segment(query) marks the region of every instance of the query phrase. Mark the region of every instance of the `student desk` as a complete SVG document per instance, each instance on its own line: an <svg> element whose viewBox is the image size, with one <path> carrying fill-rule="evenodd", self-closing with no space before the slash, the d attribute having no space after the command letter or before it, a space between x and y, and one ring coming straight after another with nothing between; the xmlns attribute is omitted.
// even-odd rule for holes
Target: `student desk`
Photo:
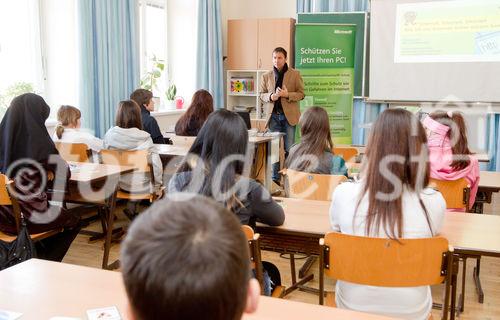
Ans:
<svg viewBox="0 0 500 320"><path fill-rule="evenodd" d="M269 190L272 185L272 164L280 160L278 154L279 146L282 135L280 132L269 136L250 136L248 142L255 147L255 159L251 177L262 182L265 187ZM154 144L157 150L164 163L168 163L172 158L179 157L184 157L188 153L190 146L180 146L161 144ZM177 160L174 165L178 164Z"/></svg>
<svg viewBox="0 0 500 320"><path fill-rule="evenodd" d="M484 171L480 171L480 178L478 190L476 197L476 200L473 206L471 211L477 213L483 213L483 207L485 203L491 203L492 199L492 194L500 191L500 172Z"/></svg>
<svg viewBox="0 0 500 320"><path fill-rule="evenodd" d="M31 259L0 272L0 309L23 313L21 319L48 319L59 316L87 319L86 310L90 309L116 306L123 320L127 320L127 298L122 280L121 273L67 264L35 259ZM341 319L382 320L387 318L379 316L327 307L320 306L261 296L258 310L255 315L243 316L245 320L272 319Z"/></svg>
<svg viewBox="0 0 500 320"><path fill-rule="evenodd" d="M261 224L257 225L256 230L260 235L261 249L285 253L301 253L311 255L319 255L319 240L326 233L331 231L329 216L329 210L331 202L285 198L275 198L285 211L285 221L283 225L278 227L272 227ZM441 233L455 249L455 253L462 255L470 254L484 256L500 257L500 216L494 215L482 215L466 213L455 213L451 212L445 214L444 225ZM294 277L294 270L292 270L292 290L297 288L309 290L302 285L313 278L311 274L296 283Z"/></svg>
<svg viewBox="0 0 500 320"><path fill-rule="evenodd" d="M118 183L120 175L129 173L135 170L130 166L111 165L92 163L88 163L68 162L71 169L71 176L68 187L68 192L63 196L66 202L90 204L96 204L102 207L107 221L105 242L102 266L104 268L109 268L108 264L109 254L113 232L114 210L116 202L116 195L118 188Z"/></svg>

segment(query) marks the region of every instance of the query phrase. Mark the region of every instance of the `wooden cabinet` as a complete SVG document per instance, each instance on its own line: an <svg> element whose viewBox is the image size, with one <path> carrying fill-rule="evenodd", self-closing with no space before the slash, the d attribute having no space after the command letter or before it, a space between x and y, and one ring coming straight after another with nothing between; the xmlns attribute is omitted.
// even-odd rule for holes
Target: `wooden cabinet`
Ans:
<svg viewBox="0 0 500 320"><path fill-rule="evenodd" d="M294 49L293 45L294 41L295 19L287 18L281 19L250 19L228 20L228 46L228 70L268 70L272 69L272 52L275 47L284 47L288 54L288 62L289 66L294 66Z"/></svg>
<svg viewBox="0 0 500 320"><path fill-rule="evenodd" d="M228 31L227 44L228 56L227 61L228 65L228 69L233 70L233 69L244 70L252 70L256 69L258 38L258 19L246 19L244 20L228 20Z"/></svg>

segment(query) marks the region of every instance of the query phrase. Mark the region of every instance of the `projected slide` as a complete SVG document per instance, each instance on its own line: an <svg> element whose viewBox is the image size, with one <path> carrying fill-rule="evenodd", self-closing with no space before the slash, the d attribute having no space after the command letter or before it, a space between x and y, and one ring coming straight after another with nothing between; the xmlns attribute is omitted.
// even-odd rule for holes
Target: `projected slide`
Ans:
<svg viewBox="0 0 500 320"><path fill-rule="evenodd" d="M500 61L500 0L459 0L457 1L442 1L398 4L396 8L396 17L395 40L394 63L456 62L479 62Z"/></svg>

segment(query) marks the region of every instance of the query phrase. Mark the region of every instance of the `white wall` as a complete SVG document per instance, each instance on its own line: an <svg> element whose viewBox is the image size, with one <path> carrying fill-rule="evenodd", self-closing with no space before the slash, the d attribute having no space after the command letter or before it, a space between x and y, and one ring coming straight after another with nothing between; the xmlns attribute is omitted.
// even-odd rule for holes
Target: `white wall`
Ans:
<svg viewBox="0 0 500 320"><path fill-rule="evenodd" d="M223 52L225 57L227 54L227 19L247 19L270 18L297 18L296 9L296 0L253 0L249 1L241 0L221 0L222 31L223 33Z"/></svg>

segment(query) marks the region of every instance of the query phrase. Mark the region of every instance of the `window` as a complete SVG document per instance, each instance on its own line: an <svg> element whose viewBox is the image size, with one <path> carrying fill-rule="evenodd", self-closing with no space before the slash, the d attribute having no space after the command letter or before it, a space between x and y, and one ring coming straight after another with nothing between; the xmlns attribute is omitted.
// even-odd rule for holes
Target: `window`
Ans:
<svg viewBox="0 0 500 320"><path fill-rule="evenodd" d="M0 120L13 97L27 91L34 92L43 96L51 108L51 118L55 118L56 113L59 105L66 104L77 105L77 89L77 56L76 7L76 0L1 0L0 5L0 71Z"/></svg>
<svg viewBox="0 0 500 320"><path fill-rule="evenodd" d="M140 14L139 18L140 30L140 49L141 55L140 60L141 68L141 79L150 71L154 68L154 58L160 61L166 61L167 55L166 45L167 41L166 36L166 0L140 0ZM153 93L157 96L163 97L167 87L168 81L168 72L165 64L165 69L157 82L157 86L153 89Z"/></svg>
<svg viewBox="0 0 500 320"><path fill-rule="evenodd" d="M6 1L0 1L0 71L0 114L0 118L2 118L12 98L21 93L28 91L34 91L40 93L44 92L43 74L40 35L39 22L39 9L37 0L8 0Z"/></svg>

